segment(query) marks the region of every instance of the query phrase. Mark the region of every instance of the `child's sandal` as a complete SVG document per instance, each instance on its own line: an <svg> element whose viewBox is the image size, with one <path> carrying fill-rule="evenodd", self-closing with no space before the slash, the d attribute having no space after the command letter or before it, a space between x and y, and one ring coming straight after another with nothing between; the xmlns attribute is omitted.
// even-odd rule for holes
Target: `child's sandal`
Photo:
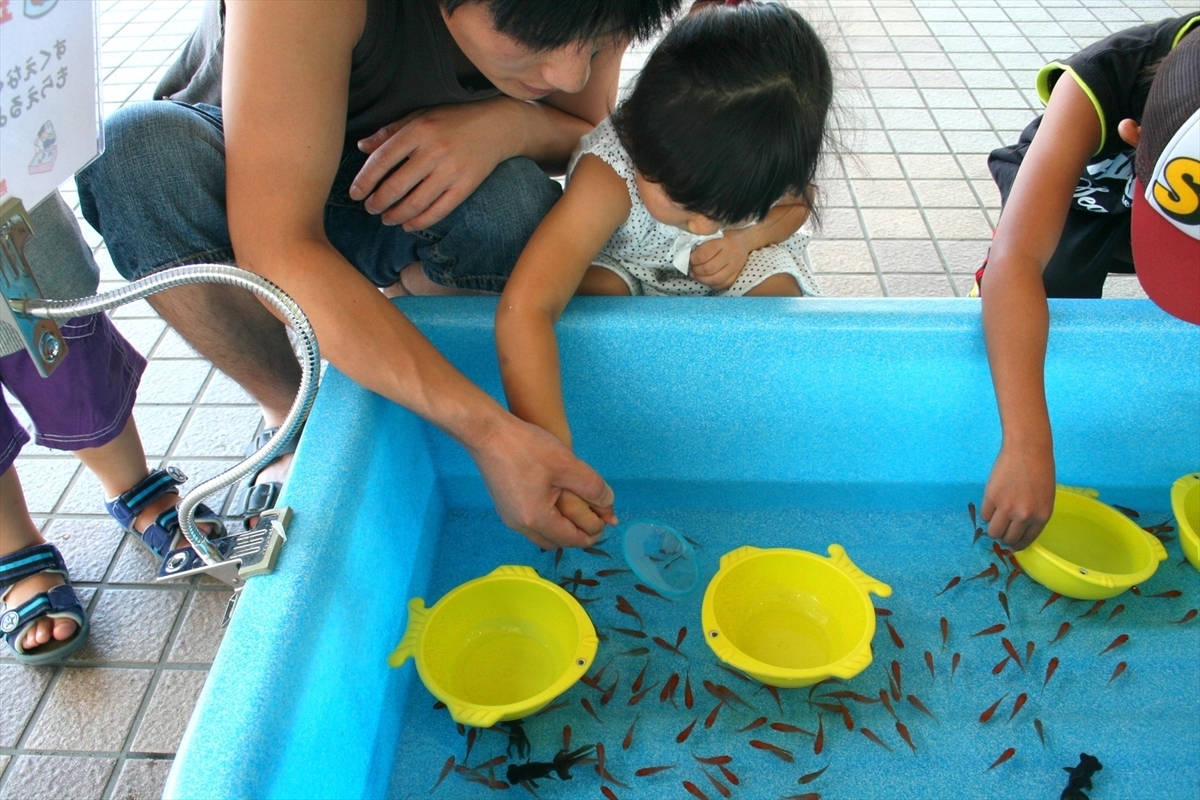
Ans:
<svg viewBox="0 0 1200 800"><path fill-rule="evenodd" d="M83 644L89 632L89 622L73 588L69 583L69 575L61 555L53 544L43 543L0 557L0 629L17 662L29 665L39 665L58 661L63 659ZM23 643L28 628L43 617L74 620L78 628L70 638L63 640L51 640L27 651ZM17 606L10 608L3 602L12 587L21 580L42 572L60 573L66 582L36 595Z"/></svg>
<svg viewBox="0 0 1200 800"><path fill-rule="evenodd" d="M164 558L170 551L179 547L183 538L178 517L177 508L173 506L164 511L143 531L138 531L135 525L138 515L150 504L167 492L174 491L187 480L187 476L175 466L152 471L146 478L111 502L104 503L108 512L126 532L132 534L160 558ZM195 520L197 524L213 526L209 538L217 538L225 534L225 527L220 517L204 504L196 505Z"/></svg>

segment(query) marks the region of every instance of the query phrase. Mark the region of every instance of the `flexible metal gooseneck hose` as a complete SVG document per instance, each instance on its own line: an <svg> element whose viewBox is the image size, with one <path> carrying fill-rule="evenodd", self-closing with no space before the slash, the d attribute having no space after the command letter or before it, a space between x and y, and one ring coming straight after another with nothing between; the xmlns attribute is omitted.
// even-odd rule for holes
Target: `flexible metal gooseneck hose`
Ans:
<svg viewBox="0 0 1200 800"><path fill-rule="evenodd" d="M263 299L282 314L299 338L302 375L297 397L276 434L245 461L197 486L182 499L178 508L182 531L191 545L208 565L218 564L224 559L198 528L194 519L196 506L207 496L239 482L273 460L306 418L315 397L320 357L316 340L308 320L294 300L273 283L257 275L233 266L216 264L200 264L174 268L154 274L107 293L75 300L30 300L13 302L14 311L33 317L64 321L75 317L98 313L134 302L155 293L191 284L216 283L244 288Z"/></svg>

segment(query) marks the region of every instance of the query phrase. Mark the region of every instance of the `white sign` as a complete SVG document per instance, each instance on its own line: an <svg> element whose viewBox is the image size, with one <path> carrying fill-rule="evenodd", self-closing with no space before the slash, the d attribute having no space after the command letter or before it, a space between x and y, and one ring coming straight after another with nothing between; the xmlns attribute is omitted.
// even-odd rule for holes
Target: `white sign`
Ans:
<svg viewBox="0 0 1200 800"><path fill-rule="evenodd" d="M0 201L16 196L30 209L97 156L103 149L97 58L95 7L93 0L0 0Z"/></svg>

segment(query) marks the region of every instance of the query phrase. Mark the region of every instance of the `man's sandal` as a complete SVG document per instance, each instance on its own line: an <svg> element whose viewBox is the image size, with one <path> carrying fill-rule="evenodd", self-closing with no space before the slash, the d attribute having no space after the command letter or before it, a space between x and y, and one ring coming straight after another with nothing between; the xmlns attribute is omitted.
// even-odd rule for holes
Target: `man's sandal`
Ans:
<svg viewBox="0 0 1200 800"><path fill-rule="evenodd" d="M265 511L274 507L283 488L283 483L274 481L255 483L261 473L272 461L261 469L247 476L241 485L230 507L230 516L242 518L248 531L251 527L248 520L259 516ZM245 455L249 457L262 448L279 429L277 428L266 428L254 438ZM286 442L277 454L275 459L295 452L304 428L301 424L290 440Z"/></svg>
<svg viewBox="0 0 1200 800"><path fill-rule="evenodd" d="M138 531L135 526L138 515L150 504L167 492L177 491L177 487L187 481L187 476L175 466L152 471L146 478L111 502L104 503L108 512L126 532L132 534L160 558L164 558L170 551L179 547L183 537L176 507L172 506L158 515L144 531ZM195 520L197 524L213 526L208 538L217 538L225 534L225 527L220 517L204 504L196 505Z"/></svg>
<svg viewBox="0 0 1200 800"><path fill-rule="evenodd" d="M73 652L84 643L89 631L89 621L73 588L69 583L69 575L61 555L53 544L45 543L29 547L0 558L0 629L17 662L29 665L39 665L59 661ZM72 636L64 640L51 640L27 651L23 643L28 628L43 617L69 619L76 622L78 628ZM65 583L38 594L11 609L4 600L17 582L41 572L60 573Z"/></svg>

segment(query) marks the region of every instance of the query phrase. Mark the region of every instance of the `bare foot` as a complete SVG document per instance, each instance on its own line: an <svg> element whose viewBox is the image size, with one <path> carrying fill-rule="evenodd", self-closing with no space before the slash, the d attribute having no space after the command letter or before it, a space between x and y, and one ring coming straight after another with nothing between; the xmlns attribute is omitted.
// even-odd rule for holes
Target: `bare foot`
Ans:
<svg viewBox="0 0 1200 800"><path fill-rule="evenodd" d="M22 640L22 645L27 652L54 639L61 641L66 640L75 634L77 627L76 621L69 619L42 617L28 628ZM3 600L7 608L15 608L37 595L64 583L63 577L58 573L41 572L21 580L12 587Z"/></svg>

